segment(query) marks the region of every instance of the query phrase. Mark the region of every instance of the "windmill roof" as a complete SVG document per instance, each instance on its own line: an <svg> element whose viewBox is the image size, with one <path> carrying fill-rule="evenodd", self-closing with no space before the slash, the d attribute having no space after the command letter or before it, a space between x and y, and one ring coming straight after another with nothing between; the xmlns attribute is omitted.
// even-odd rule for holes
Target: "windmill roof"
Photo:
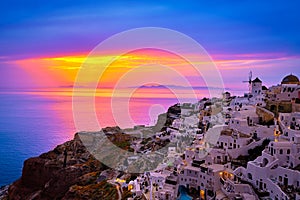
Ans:
<svg viewBox="0 0 300 200"><path fill-rule="evenodd" d="M261 82L259 83L263 82L257 77L251 82Z"/></svg>

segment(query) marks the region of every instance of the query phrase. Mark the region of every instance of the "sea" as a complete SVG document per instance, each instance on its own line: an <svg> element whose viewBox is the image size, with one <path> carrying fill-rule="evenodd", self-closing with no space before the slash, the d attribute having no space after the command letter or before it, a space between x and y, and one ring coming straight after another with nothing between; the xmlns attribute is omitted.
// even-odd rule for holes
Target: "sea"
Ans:
<svg viewBox="0 0 300 200"><path fill-rule="evenodd" d="M41 153L49 151L57 145L73 138L75 132L77 131L74 124L72 108L72 96L47 92L10 92L0 92L0 186L10 184L16 180L21 176L23 164L25 160L31 157L39 156ZM154 114L157 115L163 112L167 111L168 107L179 102L176 98L156 98L140 97L130 99L130 114L137 125L140 124L151 125L155 123L155 119L150 114L149 109L155 105ZM105 109L111 109L110 103L107 99L99 97L96 104L98 110L102 111L102 126L114 126L116 124L112 117L105 117Z"/></svg>

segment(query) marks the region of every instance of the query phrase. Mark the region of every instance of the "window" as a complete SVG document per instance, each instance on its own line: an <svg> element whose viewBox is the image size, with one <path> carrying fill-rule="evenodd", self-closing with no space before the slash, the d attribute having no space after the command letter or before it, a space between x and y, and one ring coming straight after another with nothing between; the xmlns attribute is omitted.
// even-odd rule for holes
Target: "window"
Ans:
<svg viewBox="0 0 300 200"><path fill-rule="evenodd" d="M248 179L252 180L252 174L250 173L248 173Z"/></svg>
<svg viewBox="0 0 300 200"><path fill-rule="evenodd" d="M285 136L288 136L288 132L287 133L286 131Z"/></svg>
<svg viewBox="0 0 300 200"><path fill-rule="evenodd" d="M290 149L287 149L287 154L290 154Z"/></svg>
<svg viewBox="0 0 300 200"><path fill-rule="evenodd" d="M281 153L279 154L283 154L283 150L281 148L279 152Z"/></svg>
<svg viewBox="0 0 300 200"><path fill-rule="evenodd" d="M282 176L279 176L279 181L282 182Z"/></svg>
<svg viewBox="0 0 300 200"><path fill-rule="evenodd" d="M207 192L208 196L213 197L214 196L214 192L212 190L208 190Z"/></svg>

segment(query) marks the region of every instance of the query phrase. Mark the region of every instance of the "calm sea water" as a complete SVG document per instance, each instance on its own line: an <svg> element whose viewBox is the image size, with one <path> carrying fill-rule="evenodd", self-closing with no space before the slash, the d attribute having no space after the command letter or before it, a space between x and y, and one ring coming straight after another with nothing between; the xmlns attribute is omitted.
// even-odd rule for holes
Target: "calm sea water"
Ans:
<svg viewBox="0 0 300 200"><path fill-rule="evenodd" d="M20 177L24 160L30 157L37 156L44 152L51 150L55 146L73 138L73 136L76 131L73 121L72 106L72 99L70 96L58 95L41 95L37 93L0 93L0 186L11 183ZM162 109L166 109L178 101L175 99L135 98L131 100L130 107L130 112L134 121L138 124L150 124L154 122L148 111L153 104L162 104L160 108L153 111L159 113ZM98 98L97 103L97 110L109 109L109 101L104 99ZM113 118L104 116L103 125L114 125Z"/></svg>

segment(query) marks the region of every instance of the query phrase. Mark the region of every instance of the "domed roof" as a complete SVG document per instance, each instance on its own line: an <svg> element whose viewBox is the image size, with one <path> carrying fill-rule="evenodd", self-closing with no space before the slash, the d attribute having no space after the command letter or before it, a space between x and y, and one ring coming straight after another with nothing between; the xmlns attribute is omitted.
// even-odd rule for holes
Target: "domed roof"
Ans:
<svg viewBox="0 0 300 200"><path fill-rule="evenodd" d="M289 75L283 78L283 79L281 83L282 84L299 84L299 80L297 76L290 74L292 75Z"/></svg>

